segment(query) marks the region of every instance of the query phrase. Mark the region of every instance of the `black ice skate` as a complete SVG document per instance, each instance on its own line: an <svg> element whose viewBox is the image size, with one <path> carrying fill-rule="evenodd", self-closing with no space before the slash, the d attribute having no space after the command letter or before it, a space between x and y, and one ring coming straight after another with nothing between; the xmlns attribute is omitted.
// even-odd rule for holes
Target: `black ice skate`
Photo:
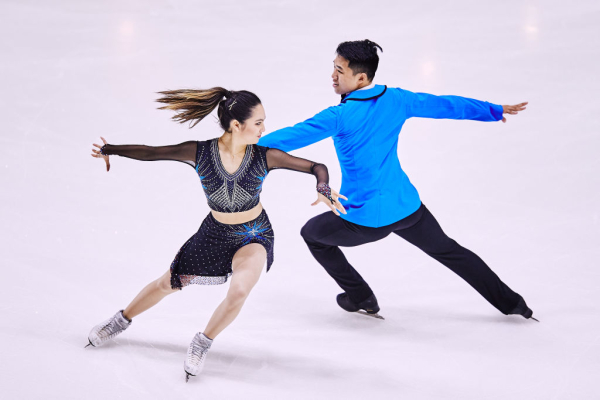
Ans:
<svg viewBox="0 0 600 400"><path fill-rule="evenodd" d="M533 313L531 309L528 307L523 298L521 298L518 303L516 307L510 312L507 314L512 315L520 315L527 319L531 319L538 322L540 321L538 320L532 316Z"/></svg>
<svg viewBox="0 0 600 400"><path fill-rule="evenodd" d="M377 300L374 294L365 300L357 304L350 299L346 292L338 294L337 298L337 302L340 307L345 310L349 312L357 312L361 314L380 319L385 320L382 316L378 314L380 308L378 305Z"/></svg>

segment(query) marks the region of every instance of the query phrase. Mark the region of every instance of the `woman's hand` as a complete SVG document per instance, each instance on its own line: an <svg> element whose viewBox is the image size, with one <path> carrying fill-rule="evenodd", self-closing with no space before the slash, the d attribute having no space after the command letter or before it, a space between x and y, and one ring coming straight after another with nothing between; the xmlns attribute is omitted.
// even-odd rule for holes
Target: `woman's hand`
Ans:
<svg viewBox="0 0 600 400"><path fill-rule="evenodd" d="M314 206L321 202L328 206L335 214L339 216L339 212L344 214L348 214L345 209L338 199L340 198L346 200L347 198L331 188L331 198L334 200L332 204L331 200L320 193L318 193L318 199L310 205Z"/></svg>
<svg viewBox="0 0 600 400"><path fill-rule="evenodd" d="M99 150L93 149L91 151L95 154L90 154L93 156L91 157L99 158L103 158L106 164L107 173L110 169L109 155L103 155ZM95 143L92 145L100 149L103 147ZM108 144L106 140L102 137L101 138L102 142L103 140L104 145Z"/></svg>

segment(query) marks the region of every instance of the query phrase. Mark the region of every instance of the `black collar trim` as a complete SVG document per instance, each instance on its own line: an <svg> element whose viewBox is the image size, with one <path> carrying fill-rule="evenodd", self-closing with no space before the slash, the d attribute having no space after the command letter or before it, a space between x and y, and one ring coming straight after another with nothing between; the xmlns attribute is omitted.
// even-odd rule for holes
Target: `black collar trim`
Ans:
<svg viewBox="0 0 600 400"><path fill-rule="evenodd" d="M387 85L385 85L384 88L384 90L379 94L378 95L367 98L347 98L348 95L342 95L342 98L341 103L344 103L349 100L360 101L366 101L376 99L382 96L387 90Z"/></svg>

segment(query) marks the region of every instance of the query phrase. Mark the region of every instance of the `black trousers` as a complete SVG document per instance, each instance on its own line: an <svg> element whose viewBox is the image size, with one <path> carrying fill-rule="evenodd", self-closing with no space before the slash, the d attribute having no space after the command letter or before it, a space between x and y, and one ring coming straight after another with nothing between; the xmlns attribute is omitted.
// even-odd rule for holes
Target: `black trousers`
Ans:
<svg viewBox="0 0 600 400"><path fill-rule="evenodd" d="M359 303L374 293L362 277L349 263L339 247L352 247L382 239L393 233L401 237L444 265L461 277L502 313L509 314L518 304L521 296L510 289L485 263L482 259L447 236L429 210L423 204L416 212L397 222L387 226L375 228L354 224L343 219L330 212L319 215L308 221L301 230L301 234L315 259L324 267L327 272L349 296L352 301Z"/></svg>

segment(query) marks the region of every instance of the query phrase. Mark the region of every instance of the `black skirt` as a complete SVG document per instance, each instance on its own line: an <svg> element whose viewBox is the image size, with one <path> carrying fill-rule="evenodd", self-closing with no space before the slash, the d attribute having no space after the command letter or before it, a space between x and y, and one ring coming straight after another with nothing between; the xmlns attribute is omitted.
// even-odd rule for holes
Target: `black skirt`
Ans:
<svg viewBox="0 0 600 400"><path fill-rule="evenodd" d="M225 224L217 221L210 212L203 222L199 229L180 249L170 267L171 275L171 286L174 290L192 284L214 285L225 283L232 272L232 259L236 252L245 245L252 243L259 243L265 247L267 254L267 272L270 268L274 258L273 248L274 244L274 235L271 224L264 209L256 219L242 224Z"/></svg>

